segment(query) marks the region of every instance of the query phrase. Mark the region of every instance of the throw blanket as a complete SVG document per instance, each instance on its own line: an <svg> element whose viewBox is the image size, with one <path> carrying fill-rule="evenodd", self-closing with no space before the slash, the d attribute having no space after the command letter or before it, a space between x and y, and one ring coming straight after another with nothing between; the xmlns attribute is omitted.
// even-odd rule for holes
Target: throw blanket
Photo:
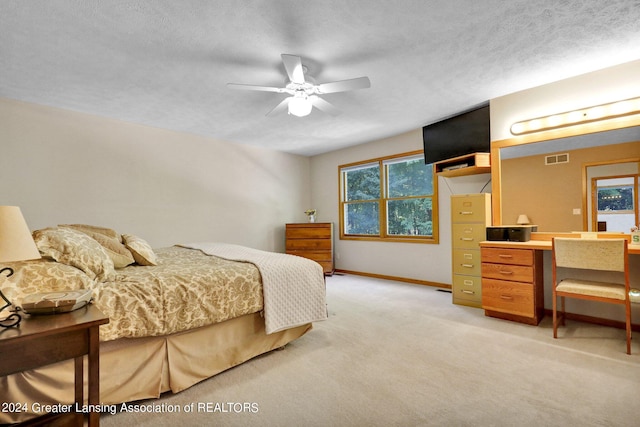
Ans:
<svg viewBox="0 0 640 427"><path fill-rule="evenodd" d="M193 249L197 249L207 254L228 260L253 263L258 269L262 277L264 301L264 315L267 334L313 322L327 319L326 295L323 268L315 261L292 255L263 251L237 245L221 243L190 243L181 246Z"/></svg>

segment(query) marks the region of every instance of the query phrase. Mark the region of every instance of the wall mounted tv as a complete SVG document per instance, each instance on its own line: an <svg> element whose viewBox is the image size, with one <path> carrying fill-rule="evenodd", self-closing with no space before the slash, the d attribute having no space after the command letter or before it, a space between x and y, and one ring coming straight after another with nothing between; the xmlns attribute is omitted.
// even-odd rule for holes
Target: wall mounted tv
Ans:
<svg viewBox="0 0 640 427"><path fill-rule="evenodd" d="M423 127L423 138L425 163L429 164L477 152L486 153L490 152L490 124L489 105L481 107Z"/></svg>

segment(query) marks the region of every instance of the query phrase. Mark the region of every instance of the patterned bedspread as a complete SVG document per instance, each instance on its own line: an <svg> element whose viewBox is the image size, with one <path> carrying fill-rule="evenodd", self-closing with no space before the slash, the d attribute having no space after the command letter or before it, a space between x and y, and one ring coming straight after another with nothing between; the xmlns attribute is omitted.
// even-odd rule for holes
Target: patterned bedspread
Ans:
<svg viewBox="0 0 640 427"><path fill-rule="evenodd" d="M263 286L265 325L267 334L313 322L327 319L326 292L323 269L319 264L308 259L296 256L259 250L237 245L221 243L195 243L182 246L201 250L205 253L233 261L250 262L256 265L260 271Z"/></svg>
<svg viewBox="0 0 640 427"><path fill-rule="evenodd" d="M159 260L158 265L149 267L133 265L117 270L115 280L91 284L96 306L110 318L110 323L100 327L100 338L104 341L124 337L139 337L165 335L211 324L263 310L263 299L261 279L258 269L251 263L231 261L206 255L199 251L175 246L155 250Z"/></svg>
<svg viewBox="0 0 640 427"><path fill-rule="evenodd" d="M324 275L319 264L300 257L256 250L235 245L206 243L191 246L195 249L178 246L155 249L158 265L152 266L135 265L114 269L108 274L92 277L79 268L45 257L39 260L11 263L7 263L16 273L2 282L2 290L8 298L19 303L25 296L33 293L72 290L87 288L93 291L94 305L110 318L109 324L100 327L100 339L104 341L117 339L165 335L205 326L248 314L264 311L267 334L326 318Z"/></svg>

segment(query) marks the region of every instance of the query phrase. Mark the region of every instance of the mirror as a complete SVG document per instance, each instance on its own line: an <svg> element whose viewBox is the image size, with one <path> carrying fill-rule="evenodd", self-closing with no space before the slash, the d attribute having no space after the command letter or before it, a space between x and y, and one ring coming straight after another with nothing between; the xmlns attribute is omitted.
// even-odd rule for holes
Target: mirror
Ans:
<svg viewBox="0 0 640 427"><path fill-rule="evenodd" d="M591 224L597 224L590 216L591 177L587 178L588 172L594 173L596 167L607 164L607 176L628 175L628 163L635 165L636 175L640 158L640 127L625 128L528 143L518 143L516 139L492 145L492 180L494 224L515 224L519 215L524 214L538 227L538 231L565 232L589 230Z"/></svg>

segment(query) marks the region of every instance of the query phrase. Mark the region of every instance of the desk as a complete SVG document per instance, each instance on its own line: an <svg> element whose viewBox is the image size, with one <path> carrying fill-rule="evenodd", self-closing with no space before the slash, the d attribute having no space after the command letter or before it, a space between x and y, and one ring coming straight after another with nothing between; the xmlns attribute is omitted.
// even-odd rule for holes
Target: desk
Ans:
<svg viewBox="0 0 640 427"><path fill-rule="evenodd" d="M482 266L483 306L486 315L531 324L536 326L544 315L544 284L542 255L543 251L552 251L552 243L550 234L540 233L531 233L538 235L538 239L522 242L500 241L486 241L480 242ZM640 255L640 246L634 245L628 245L628 251L629 255ZM513 257L513 261L502 261L496 258L501 255L494 250L504 250L506 256ZM640 298L631 295L631 303L640 303ZM530 258L519 257L525 252L533 253ZM566 235L557 235L557 237L566 237ZM493 250L494 256L489 256ZM577 234L570 234L574 238Z"/></svg>
<svg viewBox="0 0 640 427"><path fill-rule="evenodd" d="M83 359L86 354L88 358L88 405L99 405L99 326L109 322L108 318L92 305L68 313L49 315L25 316L19 327L0 330L0 354L2 358L0 365L0 377L70 359L75 359L75 401L79 408L83 408L84 402L83 391L84 385ZM89 415L88 426L93 427L99 425L99 412L91 411ZM59 414L43 415L47 422ZM75 414L76 419L80 416Z"/></svg>
<svg viewBox="0 0 640 427"><path fill-rule="evenodd" d="M551 239L548 240L532 240L525 242L499 241L484 241L480 243L481 247L483 245L487 246L488 245L493 247L516 248L524 248L538 250L545 250L552 251L552 244ZM628 253L631 255L640 255L640 245L634 245L628 244ZM563 235L558 237L564 237Z"/></svg>

